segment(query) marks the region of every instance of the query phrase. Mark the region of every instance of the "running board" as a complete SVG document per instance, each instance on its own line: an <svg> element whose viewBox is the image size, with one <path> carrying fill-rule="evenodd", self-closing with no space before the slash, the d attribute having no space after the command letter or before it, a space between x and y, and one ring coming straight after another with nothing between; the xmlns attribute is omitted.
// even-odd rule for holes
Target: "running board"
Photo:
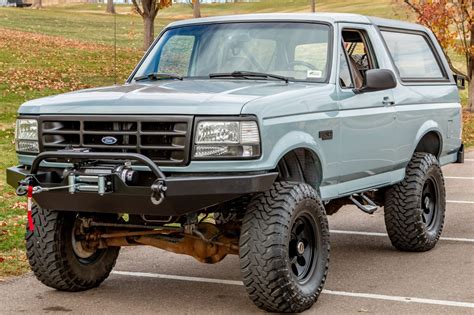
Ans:
<svg viewBox="0 0 474 315"><path fill-rule="evenodd" d="M362 193L358 194L354 194L349 197L349 198L359 209L368 214L373 214L378 208L378 206L370 199L365 195Z"/></svg>

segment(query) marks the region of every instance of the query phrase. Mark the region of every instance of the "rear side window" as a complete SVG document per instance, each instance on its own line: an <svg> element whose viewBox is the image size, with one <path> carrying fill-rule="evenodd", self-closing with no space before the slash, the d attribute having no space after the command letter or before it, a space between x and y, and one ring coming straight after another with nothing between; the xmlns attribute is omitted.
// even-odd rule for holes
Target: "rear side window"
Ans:
<svg viewBox="0 0 474 315"><path fill-rule="evenodd" d="M402 80L444 80L446 77L427 38L421 34L407 33L403 33L391 31L381 31L382 35L384 39Z"/></svg>

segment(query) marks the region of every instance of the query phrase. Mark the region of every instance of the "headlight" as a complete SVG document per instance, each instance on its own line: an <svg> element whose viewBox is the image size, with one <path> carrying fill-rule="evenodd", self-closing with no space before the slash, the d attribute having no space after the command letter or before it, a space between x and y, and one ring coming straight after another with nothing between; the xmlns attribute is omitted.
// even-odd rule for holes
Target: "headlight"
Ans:
<svg viewBox="0 0 474 315"><path fill-rule="evenodd" d="M31 119L18 119L16 122L15 140L16 146L16 152L34 153L39 153L38 132L38 121Z"/></svg>
<svg viewBox="0 0 474 315"><path fill-rule="evenodd" d="M257 121L235 121L199 121L196 128L194 151L193 155L195 159L230 159L234 158L247 159L258 158L260 155L260 138Z"/></svg>

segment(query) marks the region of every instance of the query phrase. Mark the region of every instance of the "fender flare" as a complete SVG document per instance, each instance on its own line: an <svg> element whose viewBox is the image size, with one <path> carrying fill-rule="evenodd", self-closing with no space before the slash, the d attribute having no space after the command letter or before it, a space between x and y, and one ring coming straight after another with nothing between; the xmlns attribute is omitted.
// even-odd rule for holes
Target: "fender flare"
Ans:
<svg viewBox="0 0 474 315"><path fill-rule="evenodd" d="M268 159L272 163L273 169L277 168L278 164L285 155L290 152L297 149L304 149L309 151L319 160L320 166L321 174L319 174L321 181L324 177L324 169L323 167L326 163L324 156L321 153L322 151L312 135L305 132L299 131L290 131L281 138L278 141L273 147Z"/></svg>
<svg viewBox="0 0 474 315"><path fill-rule="evenodd" d="M430 119L430 120L427 121L423 123L423 125L419 128L412 145L412 154L414 154L416 149L422 138L426 135L431 132L435 132L438 136L440 142L440 146L439 151L437 154L437 158L439 158L443 150L443 134L442 130L439 125L436 121Z"/></svg>

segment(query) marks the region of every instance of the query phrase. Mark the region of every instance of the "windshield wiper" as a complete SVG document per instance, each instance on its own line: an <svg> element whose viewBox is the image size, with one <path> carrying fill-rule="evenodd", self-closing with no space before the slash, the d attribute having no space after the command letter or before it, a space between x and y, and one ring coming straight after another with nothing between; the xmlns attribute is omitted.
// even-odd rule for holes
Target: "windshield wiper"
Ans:
<svg viewBox="0 0 474 315"><path fill-rule="evenodd" d="M229 77L240 78L252 78L275 79L284 81L287 83L289 82L289 78L282 76L278 75L259 72L241 71L233 71L235 72L227 73L213 73L209 74L210 79L211 78L225 78Z"/></svg>
<svg viewBox="0 0 474 315"><path fill-rule="evenodd" d="M176 74L168 73L161 73L153 72L155 73L150 73L146 75L140 76L134 78L135 81L152 80L157 80L172 79L183 80L183 77Z"/></svg>

